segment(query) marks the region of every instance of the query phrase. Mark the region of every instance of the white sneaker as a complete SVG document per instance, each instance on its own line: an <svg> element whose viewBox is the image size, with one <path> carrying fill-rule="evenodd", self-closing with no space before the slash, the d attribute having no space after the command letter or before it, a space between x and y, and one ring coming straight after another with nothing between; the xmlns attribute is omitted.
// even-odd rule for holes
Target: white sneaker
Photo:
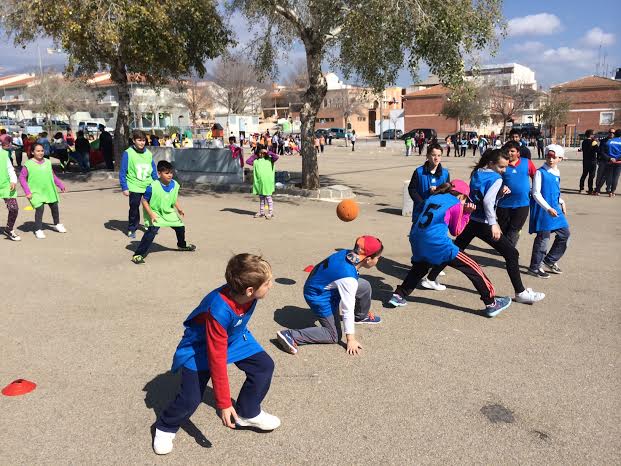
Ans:
<svg viewBox="0 0 621 466"><path fill-rule="evenodd" d="M46 237L46 236L42 230L36 230L35 233L35 237L38 239L45 239Z"/></svg>
<svg viewBox="0 0 621 466"><path fill-rule="evenodd" d="M434 281L430 280L426 277L424 278L423 278L420 284L424 287L424 288L438 291L442 291L446 290L446 286L439 283L439 281Z"/></svg>
<svg viewBox="0 0 621 466"><path fill-rule="evenodd" d="M446 276L446 273L444 271L440 271L439 276Z"/></svg>
<svg viewBox="0 0 621 466"><path fill-rule="evenodd" d="M67 231L63 224L59 224L61 223L58 224L53 226L52 228L56 231L60 233L66 233Z"/></svg>
<svg viewBox="0 0 621 466"><path fill-rule="evenodd" d="M159 455L165 455L170 453L173 449L173 440L176 434L162 431L156 428L153 444L153 448L155 453Z"/></svg>
<svg viewBox="0 0 621 466"><path fill-rule="evenodd" d="M15 241L21 241L21 237L19 235L18 236L14 230L9 231L5 230L5 234L10 240Z"/></svg>
<svg viewBox="0 0 621 466"><path fill-rule="evenodd" d="M539 301L543 300L545 298L545 294L541 292L534 292L531 288L527 288L522 292L516 295L514 301L525 304L532 304Z"/></svg>
<svg viewBox="0 0 621 466"><path fill-rule="evenodd" d="M279 418L264 411L261 411L260 414L252 418L244 418L239 415L236 424L241 427L255 427L261 430L265 431L269 431L273 430L277 428L282 424Z"/></svg>

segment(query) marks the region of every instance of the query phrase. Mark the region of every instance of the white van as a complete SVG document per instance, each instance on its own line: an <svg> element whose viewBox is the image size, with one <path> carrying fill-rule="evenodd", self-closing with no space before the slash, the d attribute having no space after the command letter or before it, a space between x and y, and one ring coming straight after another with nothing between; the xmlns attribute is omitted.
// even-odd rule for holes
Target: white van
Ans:
<svg viewBox="0 0 621 466"><path fill-rule="evenodd" d="M99 125L103 125L108 132L112 132L114 128L107 127L104 118L93 118L95 119L84 121L79 121L78 126L78 130L84 131L85 133L96 134L99 130Z"/></svg>

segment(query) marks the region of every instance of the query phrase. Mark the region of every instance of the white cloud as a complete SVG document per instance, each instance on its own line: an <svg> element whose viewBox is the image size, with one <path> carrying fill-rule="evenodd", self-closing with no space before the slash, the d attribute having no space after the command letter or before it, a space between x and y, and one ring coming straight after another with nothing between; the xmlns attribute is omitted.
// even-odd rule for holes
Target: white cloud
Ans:
<svg viewBox="0 0 621 466"><path fill-rule="evenodd" d="M560 19L556 15L548 13L540 13L538 14L510 19L508 23L508 27L507 31L509 36L534 35L551 35L561 30L562 28Z"/></svg>
<svg viewBox="0 0 621 466"><path fill-rule="evenodd" d="M520 43L513 45L512 49L517 52L526 53L535 53L540 52L546 47L542 42L534 41L525 41L527 42Z"/></svg>
<svg viewBox="0 0 621 466"><path fill-rule="evenodd" d="M541 56L541 62L548 64L563 64L573 66L579 68L589 69L593 68L597 56L593 50L570 48L572 47L560 47L558 48L545 50Z"/></svg>
<svg viewBox="0 0 621 466"><path fill-rule="evenodd" d="M594 27L587 32L583 38L583 41L588 45L596 47L600 45L606 46L614 44L615 40L615 35L611 33L605 33L602 29L598 27Z"/></svg>

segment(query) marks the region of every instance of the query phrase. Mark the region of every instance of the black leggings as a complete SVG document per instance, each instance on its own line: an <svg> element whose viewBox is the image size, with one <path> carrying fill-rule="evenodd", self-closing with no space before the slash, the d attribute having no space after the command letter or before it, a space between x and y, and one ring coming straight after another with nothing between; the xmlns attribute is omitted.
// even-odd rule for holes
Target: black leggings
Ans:
<svg viewBox="0 0 621 466"><path fill-rule="evenodd" d="M494 240L492 236L491 226L484 223L471 220L461 234L455 239L454 243L463 251L471 242L476 237L480 239L492 247L504 257L506 264L506 269L513 286L516 294L518 294L525 290L521 278L519 267L519 253L504 234L498 240ZM429 280L436 281L440 272L444 269L445 265L434 267L428 276Z"/></svg>
<svg viewBox="0 0 621 466"><path fill-rule="evenodd" d="M43 204L35 209L35 231L42 230L42 222L45 204ZM52 215L53 220L53 224L56 225L60 223L59 215L58 202L48 204Z"/></svg>
<svg viewBox="0 0 621 466"><path fill-rule="evenodd" d="M494 287L477 262L466 254L460 251L454 260L440 266L443 268L448 265L464 274L472 283L479 293L483 302L487 305L493 304L495 293ZM433 266L425 262L414 262L408 274L402 284L396 288L395 293L403 297L410 295L412 291L416 288L421 280Z"/></svg>
<svg viewBox="0 0 621 466"><path fill-rule="evenodd" d="M497 215L497 220L503 234L506 235L513 246L517 245L519 238L520 232L524 225L528 217L530 208L529 206L522 206L524 207L510 208L504 208L498 207L496 211Z"/></svg>

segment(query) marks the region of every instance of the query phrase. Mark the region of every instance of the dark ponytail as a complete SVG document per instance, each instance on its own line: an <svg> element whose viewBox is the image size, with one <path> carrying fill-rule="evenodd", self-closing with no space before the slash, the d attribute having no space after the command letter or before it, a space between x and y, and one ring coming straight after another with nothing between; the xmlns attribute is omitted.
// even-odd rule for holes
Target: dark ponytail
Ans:
<svg viewBox="0 0 621 466"><path fill-rule="evenodd" d="M477 170L487 167L490 163L494 164L498 162L502 158L507 160L509 159L508 155L506 151L502 149L487 149L481 157L477 164L473 168L471 173L471 177L475 174Z"/></svg>
<svg viewBox="0 0 621 466"><path fill-rule="evenodd" d="M457 197L460 193L454 190L453 186L450 182L446 182L436 188L434 192L430 195L443 194L449 193Z"/></svg>

